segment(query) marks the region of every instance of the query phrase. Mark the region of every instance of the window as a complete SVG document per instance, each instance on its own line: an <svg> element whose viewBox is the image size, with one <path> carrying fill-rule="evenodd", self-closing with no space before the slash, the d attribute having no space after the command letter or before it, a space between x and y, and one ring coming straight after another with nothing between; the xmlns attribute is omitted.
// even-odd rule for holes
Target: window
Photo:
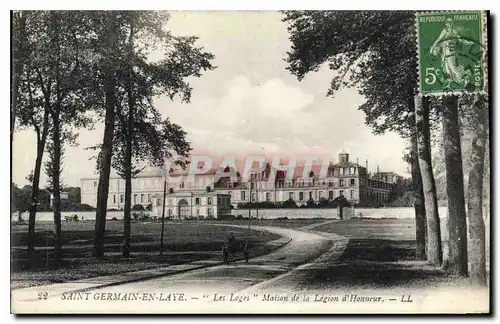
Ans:
<svg viewBox="0 0 500 324"><path fill-rule="evenodd" d="M303 192L299 192L299 200L302 201L304 200L304 193Z"/></svg>
<svg viewBox="0 0 500 324"><path fill-rule="evenodd" d="M134 194L134 200L133 198L134 205L136 203L137 199L137 194Z"/></svg>
<svg viewBox="0 0 500 324"><path fill-rule="evenodd" d="M344 191L342 190L339 191L339 196L344 196Z"/></svg>
<svg viewBox="0 0 500 324"><path fill-rule="evenodd" d="M289 199L293 200L294 198L293 192L289 192Z"/></svg>
<svg viewBox="0 0 500 324"><path fill-rule="evenodd" d="M355 174L355 168L354 167L350 167L350 174Z"/></svg>
<svg viewBox="0 0 500 324"><path fill-rule="evenodd" d="M350 193L350 199L354 199L354 190L351 190Z"/></svg>
<svg viewBox="0 0 500 324"><path fill-rule="evenodd" d="M355 186L355 179L350 179L350 184L351 186Z"/></svg>
<svg viewBox="0 0 500 324"><path fill-rule="evenodd" d="M213 212L213 210L210 206L208 209L207 207L207 214L208 216L212 216Z"/></svg>
<svg viewBox="0 0 500 324"><path fill-rule="evenodd" d="M113 204L117 203L116 202L116 195L113 195Z"/></svg>
<svg viewBox="0 0 500 324"><path fill-rule="evenodd" d="M271 199L271 195L268 191L266 194L266 201L270 201Z"/></svg>
<svg viewBox="0 0 500 324"><path fill-rule="evenodd" d="M309 193L309 199L313 199L313 193L311 190Z"/></svg>
<svg viewBox="0 0 500 324"><path fill-rule="evenodd" d="M141 194L141 198L140 202L143 203L144 201L145 195L143 194Z"/></svg>
<svg viewBox="0 0 500 324"><path fill-rule="evenodd" d="M256 193L254 193L256 192L252 193L251 198L251 200L255 202L256 200L257 202L256 197Z"/></svg>
<svg viewBox="0 0 500 324"><path fill-rule="evenodd" d="M195 198L195 205L199 205L200 203L200 198L196 197L198 198Z"/></svg>
<svg viewBox="0 0 500 324"><path fill-rule="evenodd" d="M329 191L329 199L334 199L334 192L333 191Z"/></svg>
<svg viewBox="0 0 500 324"><path fill-rule="evenodd" d="M246 200L245 194L247 193L245 191L241 191L241 200L244 201Z"/></svg>
<svg viewBox="0 0 500 324"><path fill-rule="evenodd" d="M340 187L344 187L344 179L339 179L339 183Z"/></svg>
<svg viewBox="0 0 500 324"><path fill-rule="evenodd" d="M98 185L97 181L94 181L94 187L97 187L97 183Z"/></svg>
<svg viewBox="0 0 500 324"><path fill-rule="evenodd" d="M123 203L124 201L124 196L122 193L120 196L120 202Z"/></svg>
<svg viewBox="0 0 500 324"><path fill-rule="evenodd" d="M340 172L340 175L344 175L344 168L339 168Z"/></svg>
<svg viewBox="0 0 500 324"><path fill-rule="evenodd" d="M208 205L212 205L212 197L208 197L207 199L207 203Z"/></svg>
<svg viewBox="0 0 500 324"><path fill-rule="evenodd" d="M320 191L319 193L319 197L320 199L323 198L323 191Z"/></svg>
<svg viewBox="0 0 500 324"><path fill-rule="evenodd" d="M172 209L168 209L168 215L169 217L172 216Z"/></svg>

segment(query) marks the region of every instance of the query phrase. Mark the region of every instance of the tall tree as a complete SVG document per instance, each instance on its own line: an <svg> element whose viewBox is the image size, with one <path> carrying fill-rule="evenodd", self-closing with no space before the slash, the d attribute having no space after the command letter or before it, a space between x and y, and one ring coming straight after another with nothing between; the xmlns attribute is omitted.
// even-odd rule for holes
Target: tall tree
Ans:
<svg viewBox="0 0 500 324"><path fill-rule="evenodd" d="M443 130L443 146L445 155L446 173L446 179L448 210L448 222L447 226L449 235L448 238L448 256L447 269L451 272L457 275L466 277L468 273L467 246L467 230L464 189L461 142L458 111L458 97L449 95L442 98L443 108L442 114Z"/></svg>
<svg viewBox="0 0 500 324"><path fill-rule="evenodd" d="M54 211L54 234L55 238L54 249L54 254L55 264L59 265L62 258L62 253L61 236L62 232L61 221L61 203L60 192L63 185L61 177L63 153L64 150L61 144L61 140L54 137L61 134L58 126L52 134L49 144L47 146L48 156L48 160L45 164L45 171L48 177L49 189L52 196L52 207Z"/></svg>
<svg viewBox="0 0 500 324"><path fill-rule="evenodd" d="M33 127L37 136L37 155L33 172L32 199L30 213L28 233L28 250L32 252L34 248L33 241L35 230L35 220L38 202L41 166L49 129L52 133L51 139L56 156L60 150L59 140L63 130L68 125L79 127L89 122L87 118L82 117L82 113L88 109L88 105L82 104L80 99L85 92L81 88L81 76L86 74L82 71L80 62L87 59L82 52L82 39L89 36L82 19L82 13L69 11L37 11L35 12L22 12L25 16L30 17L26 21L24 48L24 68L20 78L19 91L19 110L18 114L21 126ZM54 163L57 163L58 158L54 156ZM59 193L55 192L56 198ZM58 217L57 211L54 216Z"/></svg>
<svg viewBox="0 0 500 324"><path fill-rule="evenodd" d="M118 114L123 126L118 129L124 132L125 155L117 159L118 163L116 167L124 175L125 182L124 235L123 256L127 257L130 253L130 233L132 178L133 174L137 172L134 168L138 158L158 166L165 163L164 158L169 158L172 151L187 157L191 146L185 141L185 134L179 126L171 123L168 119L162 120L157 110L151 105L153 97L167 93L172 100L177 93L185 103L190 101L191 89L184 78L191 76L201 76L201 70L210 70L214 68L210 62L214 55L202 51L202 48L195 47L196 38L188 37L174 37L163 31L162 26L167 17L165 13L157 12L129 12L128 19L130 29L127 59L128 68L125 77L126 104L128 112L127 121ZM147 62L147 43L141 47L134 47L137 35L142 38L146 36L163 47L164 57L160 62L155 63ZM118 140L118 148L122 146Z"/></svg>
<svg viewBox="0 0 500 324"><path fill-rule="evenodd" d="M470 165L468 179L467 205L468 219L468 226L470 241L470 271L469 275L472 286L484 286L487 284L486 265L486 241L485 220L483 217L483 197L484 177L490 172L485 167L485 153L487 149L489 120L488 105L487 97L480 95L470 95L461 98L462 113L464 117L466 129L473 131L472 145L469 155L469 161Z"/></svg>
<svg viewBox="0 0 500 324"><path fill-rule="evenodd" d="M13 11L11 14L11 28L12 32L11 39L11 57L12 61L11 68L12 66L11 75L11 107L10 133L11 147L13 142L16 122L16 116L18 108L18 101L20 80L25 61L26 53L26 14L19 11ZM11 180L11 195L15 189L15 184ZM11 199L11 210L15 207L13 204L13 199ZM12 168L11 173L12 175Z"/></svg>
<svg viewBox="0 0 500 324"><path fill-rule="evenodd" d="M422 178L420 170L418 154L418 139L415 131L411 138L411 146L412 144L410 160L414 199L414 204L416 223L416 240L417 244L416 255L416 260L426 260L427 258L426 250L427 234L426 214L425 205L425 198L423 189Z"/></svg>
<svg viewBox="0 0 500 324"><path fill-rule="evenodd" d="M31 188L31 205L29 209L27 248L30 253L34 251L35 226L36 214L39 202L40 179L42 163L43 158L50 127L50 120L49 116L50 106L50 102L44 99L41 86L34 70L36 62L30 61L31 64L27 64L20 83L20 97L18 111L18 119L21 127L30 127L35 130L36 138L36 156L34 168L30 178Z"/></svg>
<svg viewBox="0 0 500 324"><path fill-rule="evenodd" d="M123 39L121 29L124 23L122 18L123 12L108 11L104 13L97 13L92 22L95 27L98 41L96 47L96 52L100 55L99 68L101 74L97 88L102 88L104 93L105 110L104 125L104 133L98 161L99 173L95 229L93 244L93 257L104 257L104 241L108 194L109 190L109 178L111 169L112 149L115 120L116 96L116 74L120 65L120 56L122 52L119 47L120 43Z"/></svg>
<svg viewBox="0 0 500 324"><path fill-rule="evenodd" d="M431 145L429 110L429 98L416 96L415 99L415 118L417 131L418 155L419 166L421 171L422 177L423 190L425 199L425 207L427 219L427 261L436 266L441 266L443 260L442 249L442 243L436 191L435 179L432 170Z"/></svg>
<svg viewBox="0 0 500 324"><path fill-rule="evenodd" d="M374 133L381 134L387 131L393 131L408 139L416 135L414 97L417 92L416 63L415 50L416 46L414 12L391 11L287 11L283 20L287 23L293 50L287 54L288 69L301 80L307 73L318 70L326 62L335 74L327 94L331 95L345 87L357 86L361 94L367 101L358 108L366 114L365 123L373 128ZM423 209L419 208L416 217L417 232L426 231L422 227ZM421 177L432 178L432 164L428 161L429 168L420 168ZM439 227L428 226L428 230L439 231ZM431 218L430 211L426 209L426 218ZM430 159L430 145L429 152L422 156ZM416 246L422 246L423 242L419 241ZM423 235L417 235L419 240L423 239ZM436 194L425 197L432 199ZM422 135L431 136L428 131ZM434 238L441 234L433 233Z"/></svg>
<svg viewBox="0 0 500 324"><path fill-rule="evenodd" d="M11 76L12 77L11 88L11 142L13 141L13 138L16 120L19 91L20 80L28 52L27 47L27 39L26 23L28 12L19 11L11 12L12 36L11 44L12 56L12 68L13 68Z"/></svg>
<svg viewBox="0 0 500 324"><path fill-rule="evenodd" d="M126 142L124 162L124 169L121 175L125 180L125 193L124 216L124 238L122 252L123 257L130 257L130 251L131 215L132 177L132 144L134 136L135 99L134 89L134 62L135 58L134 51L135 51L134 44L137 30L138 18L134 11L128 18L129 28L130 29L127 50L127 58L128 64L126 76L126 91L128 107L128 116L126 126L122 128L125 132Z"/></svg>
<svg viewBox="0 0 500 324"><path fill-rule="evenodd" d="M115 118L112 141L109 146L111 156L116 155L116 159L111 159L112 166L116 168L125 180L124 233L123 256L130 255L130 226L132 178L137 171L134 166L138 156L157 165L163 164L163 159L169 157L173 151L186 156L190 149L184 138L185 134L179 126L162 119L152 103L154 98L166 94L171 99L179 95L184 102L190 102L191 88L186 80L189 77L201 77L201 71L214 69L210 62L214 56L195 45L197 37L175 37L163 30L164 23L169 19L165 12L149 11L132 11L122 14L121 31L126 31L122 48L124 60L115 62L122 68L116 70L114 97L115 104L114 117ZM163 50L163 58L156 62L149 61L148 57L153 46ZM104 155L101 150L99 162L102 166ZM96 231L96 237L105 233ZM103 254L102 239L99 244ZM106 204L107 198L103 198L102 204ZM98 219L104 223L103 218Z"/></svg>

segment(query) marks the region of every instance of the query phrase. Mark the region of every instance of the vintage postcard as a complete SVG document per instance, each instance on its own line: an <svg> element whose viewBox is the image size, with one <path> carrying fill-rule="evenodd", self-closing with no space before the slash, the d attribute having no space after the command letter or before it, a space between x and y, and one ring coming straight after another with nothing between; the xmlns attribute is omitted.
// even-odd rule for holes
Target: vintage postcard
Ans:
<svg viewBox="0 0 500 324"><path fill-rule="evenodd" d="M490 314L490 127L488 75L488 11L42 11L12 11L11 143L12 147L11 212L11 312L15 314L387 314Z"/></svg>

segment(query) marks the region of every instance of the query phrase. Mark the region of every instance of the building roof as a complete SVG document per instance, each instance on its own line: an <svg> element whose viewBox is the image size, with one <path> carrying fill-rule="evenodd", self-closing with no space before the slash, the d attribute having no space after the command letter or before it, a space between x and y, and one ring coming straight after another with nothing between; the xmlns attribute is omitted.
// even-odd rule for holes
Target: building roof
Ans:
<svg viewBox="0 0 500 324"><path fill-rule="evenodd" d="M341 167L359 167L364 168L364 167L356 163L349 161L345 161L343 162L339 162L333 165L334 168Z"/></svg>

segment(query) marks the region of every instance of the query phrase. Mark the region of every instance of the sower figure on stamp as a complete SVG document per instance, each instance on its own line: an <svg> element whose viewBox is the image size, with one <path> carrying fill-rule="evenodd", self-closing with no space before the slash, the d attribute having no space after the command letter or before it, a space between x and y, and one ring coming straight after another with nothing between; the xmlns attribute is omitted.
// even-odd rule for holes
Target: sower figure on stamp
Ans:
<svg viewBox="0 0 500 324"><path fill-rule="evenodd" d="M445 87L449 87L452 82L466 86L471 82L472 75L472 71L468 70L458 62L458 49L463 45L473 45L474 43L465 39L464 40L462 28L453 25L453 18L447 18L445 22L445 26L436 40L430 48L430 54L436 56L441 55L441 62L443 74L443 78L442 82L446 84Z"/></svg>

